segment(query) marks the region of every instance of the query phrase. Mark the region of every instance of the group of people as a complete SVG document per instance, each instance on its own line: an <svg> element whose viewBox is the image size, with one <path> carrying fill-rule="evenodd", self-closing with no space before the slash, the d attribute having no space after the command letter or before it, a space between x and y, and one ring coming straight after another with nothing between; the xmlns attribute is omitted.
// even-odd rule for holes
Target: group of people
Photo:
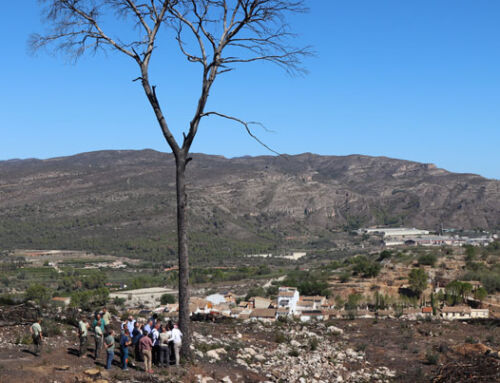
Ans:
<svg viewBox="0 0 500 383"><path fill-rule="evenodd" d="M115 354L115 348L117 340L120 351L120 365L123 370L128 370L128 365L135 366L130 360L131 355L136 362L144 362L144 370L149 373L153 373L152 366L167 367L174 362L178 366L180 362L180 352L182 344L182 333L176 324L169 320L163 324L155 313L143 324L139 323L131 316L120 325L120 334L118 338L111 324L111 315L104 307L100 312L96 312L91 323L83 315L78 322L78 335L80 344L78 352L80 357L84 356L88 349L89 332L92 331L95 340L94 359L98 360L102 351L106 350L106 369L111 369ZM43 337L41 324L43 319L38 319L30 328L34 346L34 354L40 356Z"/></svg>
<svg viewBox="0 0 500 383"><path fill-rule="evenodd" d="M115 342L118 338L120 353L120 365L123 370L128 370L128 364L135 366L130 360L131 355L136 362L144 362L144 370L149 373L153 373L152 366L167 367L174 361L177 366L180 362L180 351L182 344L182 333L176 324L171 321L162 324L156 313L143 324L139 323L131 316L120 325L120 337L115 337L115 332L110 325L111 316L105 308L100 312L96 312L91 325L87 321L85 317L81 319L78 326L80 343L79 355L83 356L87 350L89 329L93 330L95 341L95 361L99 358L100 352L104 348L106 352L106 369L110 369L115 355Z"/></svg>

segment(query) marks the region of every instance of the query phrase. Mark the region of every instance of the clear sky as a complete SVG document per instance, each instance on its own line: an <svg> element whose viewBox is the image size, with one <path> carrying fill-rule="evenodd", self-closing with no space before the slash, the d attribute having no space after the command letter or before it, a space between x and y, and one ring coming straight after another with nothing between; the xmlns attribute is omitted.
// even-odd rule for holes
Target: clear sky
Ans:
<svg viewBox="0 0 500 383"><path fill-rule="evenodd" d="M290 77L270 64L249 64L220 78L212 90L209 108L250 120L260 121L275 132L256 131L264 141L279 152L291 154L306 152L330 155L361 154L399 158L434 164L451 171L475 173L500 180L500 1L484 0L424 0L420 1L382 0L309 0L310 13L292 18L291 24L300 37L297 43L314 46L318 57L307 59L305 63L310 72L306 77ZM0 159L37 157L45 158L103 149L134 149L151 148L162 151L169 151L139 83L130 81L139 75L135 66L127 57L116 54L88 56L73 65L62 57L54 57L42 52L35 57L28 55L27 40L30 33L43 31L38 3L34 0L23 0L18 2L5 2L0 18L0 34L2 38L2 57L0 64ZM155 57L152 75L169 122L178 137L187 125L198 95L198 78L194 64L187 64L164 51ZM228 156L270 154L247 135L240 126L212 118L204 121L192 151Z"/></svg>

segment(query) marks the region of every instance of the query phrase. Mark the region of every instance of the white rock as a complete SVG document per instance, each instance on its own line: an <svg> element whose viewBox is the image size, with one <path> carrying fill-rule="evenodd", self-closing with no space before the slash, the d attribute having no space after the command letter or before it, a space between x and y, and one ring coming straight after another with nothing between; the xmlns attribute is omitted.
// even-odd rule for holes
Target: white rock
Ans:
<svg viewBox="0 0 500 383"><path fill-rule="evenodd" d="M291 346L294 347L301 347L301 345L298 341L294 340L293 339L290 343Z"/></svg>
<svg viewBox="0 0 500 383"><path fill-rule="evenodd" d="M329 326L327 330L328 332L333 334L340 335L344 334L344 330L339 328L335 326Z"/></svg>
<svg viewBox="0 0 500 383"><path fill-rule="evenodd" d="M252 356L255 356L257 353L253 348L249 347L245 348L244 347L243 351Z"/></svg>
<svg viewBox="0 0 500 383"><path fill-rule="evenodd" d="M212 359L219 360L220 360L220 355L218 354L227 354L226 350L223 348L220 348L216 349L210 350L205 354Z"/></svg>

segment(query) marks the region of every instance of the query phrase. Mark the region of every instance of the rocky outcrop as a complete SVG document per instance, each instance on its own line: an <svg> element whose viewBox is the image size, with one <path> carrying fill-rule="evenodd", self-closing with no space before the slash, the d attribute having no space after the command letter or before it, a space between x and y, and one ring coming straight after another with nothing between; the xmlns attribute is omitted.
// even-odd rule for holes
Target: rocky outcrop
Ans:
<svg viewBox="0 0 500 383"><path fill-rule="evenodd" d="M295 156L227 158L196 154L187 171L192 232L214 234L219 238L252 243L264 233L276 240L309 241L333 230L372 225L402 225L434 229L440 227L499 229L500 225L500 181L487 179L471 174L455 174L431 165L394 159L356 155L340 157L305 154ZM175 178L173 157L168 154L147 150L143 151L105 151L45 160L0 161L0 242L9 248L85 248L90 237L94 247L111 238L117 243L125 243L131 238L152 241L175 228ZM133 251L135 244L128 244L123 251Z"/></svg>

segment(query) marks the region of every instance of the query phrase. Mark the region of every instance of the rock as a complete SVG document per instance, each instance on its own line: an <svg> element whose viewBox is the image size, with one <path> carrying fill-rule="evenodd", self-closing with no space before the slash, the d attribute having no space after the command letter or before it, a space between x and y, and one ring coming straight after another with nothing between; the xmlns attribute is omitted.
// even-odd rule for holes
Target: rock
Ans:
<svg viewBox="0 0 500 383"><path fill-rule="evenodd" d="M101 373L99 369L93 368L94 369L89 369L84 371L84 374L88 375L86 376L96 377L100 375Z"/></svg>
<svg viewBox="0 0 500 383"><path fill-rule="evenodd" d="M54 367L55 370L62 371L66 371L70 369L70 366L66 365L62 366L58 366Z"/></svg>
<svg viewBox="0 0 500 383"><path fill-rule="evenodd" d="M352 358L357 358L358 356L358 355L353 349L349 348L345 350L345 352L347 356L348 356Z"/></svg>
<svg viewBox="0 0 500 383"><path fill-rule="evenodd" d="M293 347L297 347L295 348L301 347L301 345L298 341L294 340L293 339L290 343L290 345Z"/></svg>
<svg viewBox="0 0 500 383"><path fill-rule="evenodd" d="M344 330L339 328L335 326L330 326L327 328L327 332L333 334L337 335L341 335L344 334Z"/></svg>
<svg viewBox="0 0 500 383"><path fill-rule="evenodd" d="M217 349L209 350L206 354L209 358L217 360L220 360L220 354L227 354L226 350L223 348L219 348Z"/></svg>
<svg viewBox="0 0 500 383"><path fill-rule="evenodd" d="M229 376L224 377L221 381L221 382L228 383L232 383L232 381Z"/></svg>
<svg viewBox="0 0 500 383"><path fill-rule="evenodd" d="M252 356L255 356L257 353L253 348L249 347L245 348L244 347L243 351Z"/></svg>
<svg viewBox="0 0 500 383"><path fill-rule="evenodd" d="M264 355L258 354L253 357L258 361L262 361L261 362L268 360L267 359Z"/></svg>

